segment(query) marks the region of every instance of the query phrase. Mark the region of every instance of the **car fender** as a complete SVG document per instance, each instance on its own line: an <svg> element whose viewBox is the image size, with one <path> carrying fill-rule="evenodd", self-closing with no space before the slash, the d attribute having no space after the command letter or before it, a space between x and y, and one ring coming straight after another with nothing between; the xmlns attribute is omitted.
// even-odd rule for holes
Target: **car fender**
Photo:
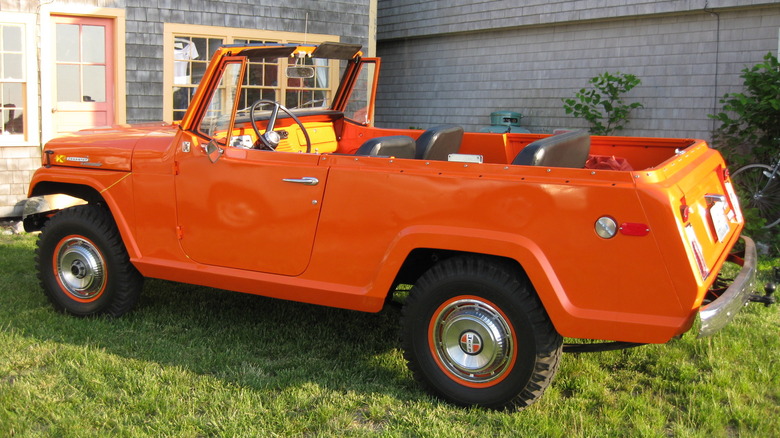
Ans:
<svg viewBox="0 0 780 438"><path fill-rule="evenodd" d="M98 170L75 168L55 167L40 167L32 177L28 191L28 199L35 199L47 195L65 194L89 202L104 202L109 209L119 230L131 259L140 258L140 252L135 242L134 236L131 225L132 218L127 217L133 213L131 172ZM43 209L58 208L46 202L37 207L32 207L26 211L32 214L32 208L36 209L35 213L43 213ZM96 193L100 199L83 199L92 193Z"/></svg>

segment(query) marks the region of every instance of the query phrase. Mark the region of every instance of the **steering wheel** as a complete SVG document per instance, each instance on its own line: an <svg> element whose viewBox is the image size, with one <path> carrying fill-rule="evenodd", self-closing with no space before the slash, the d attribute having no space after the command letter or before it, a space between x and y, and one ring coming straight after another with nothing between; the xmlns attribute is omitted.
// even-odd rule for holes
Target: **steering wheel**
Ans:
<svg viewBox="0 0 780 438"><path fill-rule="evenodd" d="M280 135L274 130L279 110L281 110L292 118L302 130L306 141L306 153L311 153L311 140L305 127L301 121L288 109L279 103L271 100L260 99L251 106L249 115L251 124L257 136L261 143L261 148L264 147L271 151L275 151L281 140ZM273 107L264 135L259 133L255 116L256 109L265 105L272 105Z"/></svg>

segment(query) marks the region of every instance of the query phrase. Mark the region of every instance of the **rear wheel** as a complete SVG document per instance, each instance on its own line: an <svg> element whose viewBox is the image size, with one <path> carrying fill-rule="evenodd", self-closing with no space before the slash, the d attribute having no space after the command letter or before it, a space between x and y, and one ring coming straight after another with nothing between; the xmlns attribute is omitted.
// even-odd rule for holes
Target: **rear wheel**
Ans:
<svg viewBox="0 0 780 438"><path fill-rule="evenodd" d="M462 256L443 261L424 274L412 290L404 308L402 325L405 356L416 378L443 398L460 405L478 405L491 408L526 407L538 399L552 380L557 370L561 353L562 338L556 331L526 278L509 265L499 261L475 256Z"/></svg>
<svg viewBox="0 0 780 438"><path fill-rule="evenodd" d="M109 212L102 207L91 205L83 205L63 210L50 219L42 229L36 252L36 262L40 284L53 306L59 311L79 316L103 314L114 316L119 316L131 310L137 301L142 287L143 278L131 263L118 231Z"/></svg>

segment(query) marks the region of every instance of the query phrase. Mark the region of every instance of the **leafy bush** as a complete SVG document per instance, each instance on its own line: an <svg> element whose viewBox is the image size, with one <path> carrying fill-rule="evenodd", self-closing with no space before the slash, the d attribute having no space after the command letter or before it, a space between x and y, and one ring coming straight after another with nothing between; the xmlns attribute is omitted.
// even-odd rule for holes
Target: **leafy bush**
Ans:
<svg viewBox="0 0 780 438"><path fill-rule="evenodd" d="M780 156L780 65L776 57L768 53L762 62L742 70L741 76L744 80L744 92L725 94L720 101L723 105L722 112L708 116L722 123L713 131L713 145L721 151L735 171L737 167L750 163L758 163L773 164ZM758 210L745 208L746 227L745 233L764 245L768 254L776 254L780 245L780 235L776 228L764 228L766 221L760 217ZM742 193L742 198L750 195Z"/></svg>
<svg viewBox="0 0 780 438"><path fill-rule="evenodd" d="M562 99L566 113L585 120L591 125L590 132L596 135L610 135L616 131L622 130L627 123L630 112L634 109L644 107L641 103L635 102L628 104L624 103L621 96L641 83L641 80L634 75L617 72L613 74L606 72L588 80L593 87L589 89L583 88L577 92L574 99Z"/></svg>
<svg viewBox="0 0 780 438"><path fill-rule="evenodd" d="M724 106L720 113L708 116L722 123L713 133L713 144L720 149L730 163L740 165L751 162L768 163L777 158L780 147L780 66L776 57L769 53L764 58L764 62L742 70L745 91L740 93L727 93L720 101Z"/></svg>

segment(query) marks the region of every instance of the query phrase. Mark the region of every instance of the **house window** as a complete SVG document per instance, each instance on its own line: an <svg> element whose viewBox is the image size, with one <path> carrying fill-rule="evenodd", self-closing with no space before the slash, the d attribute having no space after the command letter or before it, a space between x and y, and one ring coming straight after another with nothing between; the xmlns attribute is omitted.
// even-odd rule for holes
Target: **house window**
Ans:
<svg viewBox="0 0 780 438"><path fill-rule="evenodd" d="M36 18L34 14L0 12L0 145L9 146L30 146L36 144L40 139L38 135L38 89L34 33Z"/></svg>
<svg viewBox="0 0 780 438"><path fill-rule="evenodd" d="M3 136L23 136L25 127L27 104L27 91L24 47L25 39L25 24L0 23L0 120Z"/></svg>
<svg viewBox="0 0 780 438"><path fill-rule="evenodd" d="M57 74L57 100L64 102L106 102L106 80L107 60L105 54L105 31L104 26L56 23L56 32L57 47L55 63Z"/></svg>
<svg viewBox="0 0 780 438"><path fill-rule="evenodd" d="M173 59L173 119L178 121L182 118L197 87L205 72L211 57L218 47L225 43L225 39L182 35L177 35L174 40Z"/></svg>
<svg viewBox="0 0 780 438"><path fill-rule="evenodd" d="M260 31L255 30L172 24L166 24L164 29L166 61L164 65L165 88L169 90L164 98L164 119L170 121L182 119L216 49L222 44L273 43L318 43L339 40L338 36ZM315 76L311 78L286 78L282 73L288 64L288 60L265 59L248 62L242 82L242 94L238 103L238 109L247 108L260 99L276 101L290 108L328 106L335 91L337 68L317 60L307 59L298 61L315 67Z"/></svg>

